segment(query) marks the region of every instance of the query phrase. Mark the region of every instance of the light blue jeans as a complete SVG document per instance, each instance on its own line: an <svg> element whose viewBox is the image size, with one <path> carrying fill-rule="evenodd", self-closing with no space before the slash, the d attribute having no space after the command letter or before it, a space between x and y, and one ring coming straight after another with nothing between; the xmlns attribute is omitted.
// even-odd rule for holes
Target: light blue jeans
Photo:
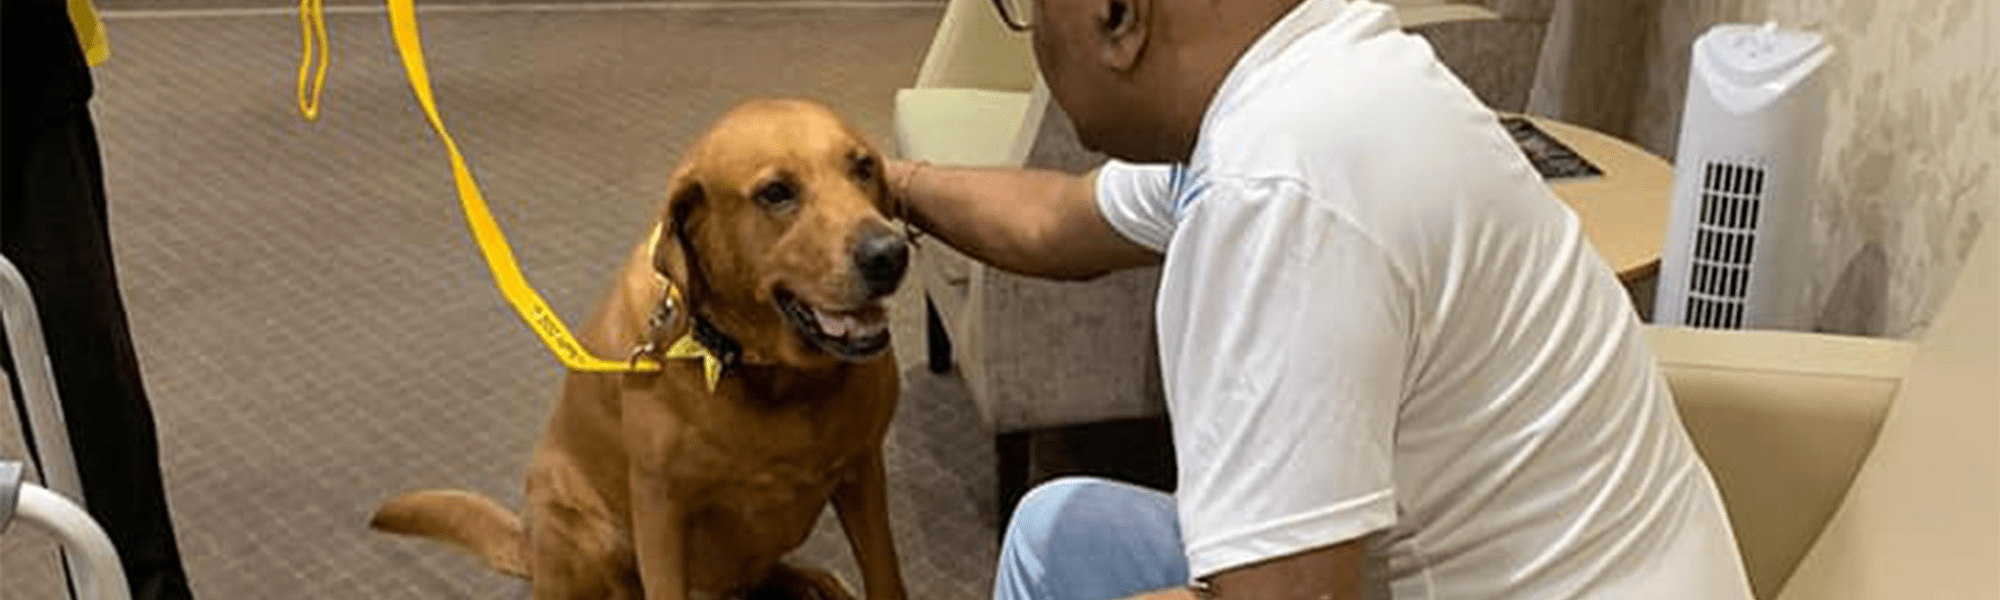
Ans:
<svg viewBox="0 0 2000 600"><path fill-rule="evenodd" d="M1095 478L1071 477L1055 480L1032 489L1018 504L1004 538L995 581L994 600L1111 600L1146 591L1183 586L1190 579L1173 496L1125 483Z"/></svg>

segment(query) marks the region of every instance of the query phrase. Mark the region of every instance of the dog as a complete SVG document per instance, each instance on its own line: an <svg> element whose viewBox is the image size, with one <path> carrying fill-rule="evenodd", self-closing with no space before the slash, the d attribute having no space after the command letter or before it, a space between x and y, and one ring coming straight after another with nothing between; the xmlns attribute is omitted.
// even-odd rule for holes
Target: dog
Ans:
<svg viewBox="0 0 2000 600"><path fill-rule="evenodd" d="M805 540L825 506L831 501L859 565L868 600L901 600L905 594L888 520L882 446L898 397L898 369L889 348L884 299L898 287L908 265L908 243L884 214L888 194L880 157L846 121L823 105L801 100L758 100L731 109L689 150L674 173L659 221L632 251L580 340L598 356L646 355L661 361L658 373L569 373L526 475L524 519L483 495L453 490L418 491L389 500L374 513L371 528L456 544L503 573L529 578L536 600L590 599L707 600L852 597L833 576L779 561Z"/></svg>

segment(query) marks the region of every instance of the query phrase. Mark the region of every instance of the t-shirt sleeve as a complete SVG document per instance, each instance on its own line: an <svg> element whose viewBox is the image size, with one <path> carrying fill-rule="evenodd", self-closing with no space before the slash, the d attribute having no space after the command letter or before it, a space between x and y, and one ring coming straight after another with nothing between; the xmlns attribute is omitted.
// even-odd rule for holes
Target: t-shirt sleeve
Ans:
<svg viewBox="0 0 2000 600"><path fill-rule="evenodd" d="M1200 578L1233 568L1347 542L1390 527L1396 522L1392 463L1396 423L1413 346L1411 288L1382 246L1330 204L1311 200L1298 182L1209 181L1181 217L1161 292L1160 327L1178 331L1162 347L1181 477L1177 495L1192 576Z"/></svg>
<svg viewBox="0 0 2000 600"><path fill-rule="evenodd" d="M1173 181L1178 167L1161 164L1136 164L1113 160L1100 167L1096 174L1096 200L1099 212L1115 230L1132 242L1162 253L1174 227L1170 212L1173 195Z"/></svg>

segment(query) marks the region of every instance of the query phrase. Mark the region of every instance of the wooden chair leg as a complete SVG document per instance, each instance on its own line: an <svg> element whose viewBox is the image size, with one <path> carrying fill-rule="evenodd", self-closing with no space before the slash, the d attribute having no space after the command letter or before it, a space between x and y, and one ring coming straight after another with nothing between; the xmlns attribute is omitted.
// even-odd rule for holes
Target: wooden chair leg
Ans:
<svg viewBox="0 0 2000 600"><path fill-rule="evenodd" d="M930 296L925 294L927 363L929 370L936 374L944 374L950 372L953 367L953 359L951 341L940 316Z"/></svg>
<svg viewBox="0 0 2000 600"><path fill-rule="evenodd" d="M997 510L1000 526L997 531L1003 540L1015 506L1028 490L1029 472L1031 461L1030 432L1023 431L1002 433L995 437Z"/></svg>

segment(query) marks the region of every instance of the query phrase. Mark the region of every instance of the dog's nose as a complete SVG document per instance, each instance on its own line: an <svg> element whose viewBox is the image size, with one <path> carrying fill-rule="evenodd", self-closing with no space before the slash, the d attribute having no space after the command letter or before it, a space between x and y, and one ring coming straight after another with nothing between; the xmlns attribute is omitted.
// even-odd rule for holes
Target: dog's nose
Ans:
<svg viewBox="0 0 2000 600"><path fill-rule="evenodd" d="M894 291L904 275L908 264L909 249L903 238L884 226L875 225L868 228L853 248L853 260L862 280L865 290L870 297L884 296Z"/></svg>

